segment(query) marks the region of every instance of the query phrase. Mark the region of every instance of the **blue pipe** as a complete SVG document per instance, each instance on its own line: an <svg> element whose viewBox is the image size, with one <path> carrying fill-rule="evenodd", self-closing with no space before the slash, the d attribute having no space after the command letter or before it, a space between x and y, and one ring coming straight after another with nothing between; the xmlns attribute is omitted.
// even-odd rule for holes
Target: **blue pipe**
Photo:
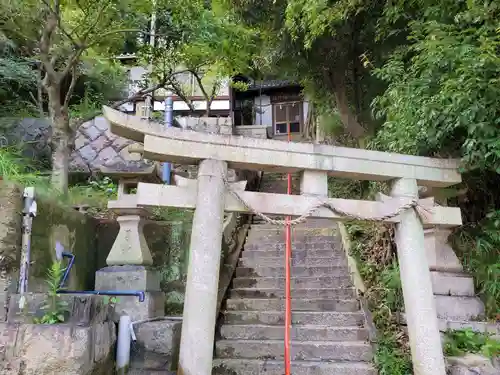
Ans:
<svg viewBox="0 0 500 375"><path fill-rule="evenodd" d="M73 254L69 253L62 251L64 252L60 252L62 258L70 258L68 265L62 278L59 284L59 288L56 293L61 294L66 294L89 295L99 295L122 296L135 296L139 297L139 302L144 302L145 298L145 291L82 291L76 291L63 289L72 267L74 265L75 257ZM62 249L59 243L58 251Z"/></svg>
<svg viewBox="0 0 500 375"><path fill-rule="evenodd" d="M65 252L62 252L62 258L70 258L70 260L63 276L61 280L59 285L59 289L61 289L63 288L65 284L70 271L74 263L75 257L73 254Z"/></svg>
<svg viewBox="0 0 500 375"><path fill-rule="evenodd" d="M57 293L60 294L65 294L88 295L98 295L121 296L135 296L139 297L139 302L144 302L145 298L145 292L141 291L80 291L62 290L58 290Z"/></svg>

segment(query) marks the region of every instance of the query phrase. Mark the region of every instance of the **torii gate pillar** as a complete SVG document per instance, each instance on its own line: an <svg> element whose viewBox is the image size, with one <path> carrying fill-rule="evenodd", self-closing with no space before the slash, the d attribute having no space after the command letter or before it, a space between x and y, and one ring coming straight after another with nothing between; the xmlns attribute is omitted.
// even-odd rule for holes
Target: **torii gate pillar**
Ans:
<svg viewBox="0 0 500 375"><path fill-rule="evenodd" d="M215 160L203 160L199 166L197 182L197 198L191 236L190 249L183 317L178 371L178 375L206 375L212 373L213 347L214 343L219 273L222 243L225 200L225 188L223 177L227 172L227 162Z"/></svg>

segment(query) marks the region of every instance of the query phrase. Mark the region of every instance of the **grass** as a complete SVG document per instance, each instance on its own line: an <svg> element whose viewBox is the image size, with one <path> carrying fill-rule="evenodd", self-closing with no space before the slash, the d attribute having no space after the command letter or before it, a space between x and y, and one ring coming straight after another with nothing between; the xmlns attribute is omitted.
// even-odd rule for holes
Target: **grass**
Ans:
<svg viewBox="0 0 500 375"><path fill-rule="evenodd" d="M357 262L359 271L367 289L365 295L369 308L372 313L374 323L377 329L377 338L374 362L380 375L409 375L413 373L410 350L406 333L402 329L399 319L399 314L403 307L403 299L400 276L392 241L393 229L380 223L365 223L353 222L346 225L347 230L351 239L351 255Z"/></svg>
<svg viewBox="0 0 500 375"><path fill-rule="evenodd" d="M107 204L109 200L116 199L117 191L117 184L107 176L90 177L86 182L73 185L68 188L68 194L64 195L51 187L48 173L40 171L36 163L23 157L21 146L18 147L6 147L0 148L0 175L5 180L21 186L35 186L38 196L42 196L45 200L57 205L70 209L74 206L84 205L89 206L87 212L94 217L113 217L114 215L107 210ZM167 207L155 207L150 210L151 212L149 219L156 221L192 221L193 211Z"/></svg>

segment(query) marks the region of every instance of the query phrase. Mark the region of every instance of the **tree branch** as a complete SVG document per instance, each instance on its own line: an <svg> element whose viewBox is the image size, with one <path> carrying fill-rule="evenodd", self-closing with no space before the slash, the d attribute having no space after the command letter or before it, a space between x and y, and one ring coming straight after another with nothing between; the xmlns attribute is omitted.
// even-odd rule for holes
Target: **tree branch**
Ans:
<svg viewBox="0 0 500 375"><path fill-rule="evenodd" d="M40 118L46 117L45 116L45 115L43 103L43 91L42 70L42 66L39 64L37 72L38 76L37 85L37 107L39 112Z"/></svg>
<svg viewBox="0 0 500 375"><path fill-rule="evenodd" d="M118 109L122 105L134 101L143 97L165 86L165 82L161 82L147 89L141 90L129 97L120 101L113 103L110 107L114 109ZM98 116L103 112L100 110L89 115L84 117L73 123L74 124L73 129L76 130L80 125L91 120L97 116Z"/></svg>
<svg viewBox="0 0 500 375"><path fill-rule="evenodd" d="M58 26L59 28L62 32L70 41L75 47L78 47L79 45L70 33L66 31L62 24L62 20L60 16L60 11L59 4L56 5L56 10L52 9L52 8L50 4L47 0L42 0L49 10L57 19L58 21Z"/></svg>
<svg viewBox="0 0 500 375"><path fill-rule="evenodd" d="M172 73L167 77L163 79L157 84L149 88L140 90L134 94L130 96L125 99L121 100L110 105L110 107L114 109L118 109L122 105L134 101L143 97L165 86L171 82L172 78L179 74L187 72L189 70L181 70ZM72 127L74 131L82 124L91 120L103 112L99 110L74 122ZM187 103L194 112L194 108Z"/></svg>
<svg viewBox="0 0 500 375"><path fill-rule="evenodd" d="M206 101L208 102L210 98L209 98L208 94L205 89L203 85L202 80L198 73L197 72L193 70L189 70L189 71L195 78L197 82L198 86L199 86Z"/></svg>
<svg viewBox="0 0 500 375"><path fill-rule="evenodd" d="M191 112L194 113L196 110L193 105L191 100L186 96L181 87L179 87L177 82L174 80L170 80L170 85L177 96L179 96L186 104Z"/></svg>
<svg viewBox="0 0 500 375"><path fill-rule="evenodd" d="M43 29L39 44L40 52L40 59L44 67L46 73L46 77L47 81L46 84L50 84L50 82L55 83L59 81L59 77L50 58L50 50L52 46L52 37L55 30L57 26L57 17L55 17L54 12L51 11L49 15L47 16L45 28Z"/></svg>
<svg viewBox="0 0 500 375"><path fill-rule="evenodd" d="M76 65L75 64L72 68L70 85L66 93L63 105L63 108L68 109L69 104L70 100L75 88L78 78L78 73Z"/></svg>

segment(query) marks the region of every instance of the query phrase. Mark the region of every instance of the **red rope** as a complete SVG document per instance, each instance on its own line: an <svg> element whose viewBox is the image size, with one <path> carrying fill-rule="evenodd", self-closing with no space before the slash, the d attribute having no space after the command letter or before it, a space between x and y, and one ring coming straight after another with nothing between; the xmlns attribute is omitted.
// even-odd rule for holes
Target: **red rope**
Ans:
<svg viewBox="0 0 500 375"><path fill-rule="evenodd" d="M290 216L286 217L285 234L285 290L285 299L286 303L285 310L285 346L284 350L285 364L285 375L291 375L290 342L291 312L291 287L290 283L291 273L291 235ZM287 194L291 196L292 184L291 174L288 172L287 187ZM287 124L288 141L291 141L290 123Z"/></svg>

